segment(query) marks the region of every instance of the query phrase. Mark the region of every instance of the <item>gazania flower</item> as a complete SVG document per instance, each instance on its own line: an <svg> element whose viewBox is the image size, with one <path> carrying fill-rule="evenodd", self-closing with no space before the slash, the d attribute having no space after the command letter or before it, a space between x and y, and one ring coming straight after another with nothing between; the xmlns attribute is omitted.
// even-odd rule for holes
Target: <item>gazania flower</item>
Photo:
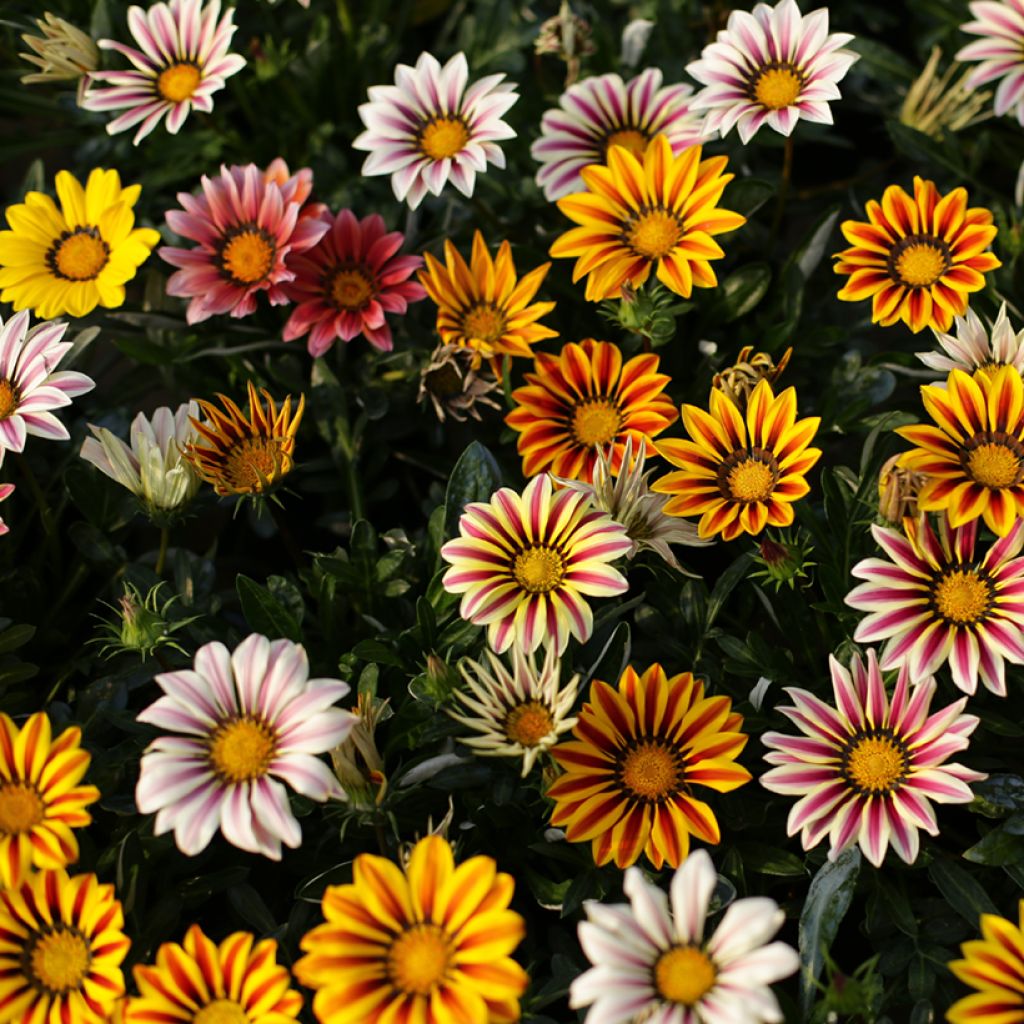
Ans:
<svg viewBox="0 0 1024 1024"><path fill-rule="evenodd" d="M455 691L455 696L469 713L461 714L448 710L452 718L481 735L459 739L481 756L522 758L524 778L528 775L537 757L557 742L559 736L573 727L577 719L568 716L576 700L579 676L575 675L562 687L560 680L560 664L552 649L546 651L543 664L538 671L534 655L526 654L519 645L512 645L512 672L491 651L485 651L490 667L468 659L459 664L460 672L471 692Z"/></svg>
<svg viewBox="0 0 1024 1024"><path fill-rule="evenodd" d="M283 285L293 280L296 274L284 264L289 254L300 254L317 243L329 227L319 216L304 216L303 206L312 186L308 172L289 176L281 161L275 161L264 173L254 165L222 167L219 178L201 177L202 195L177 194L183 209L167 211L166 222L173 232L199 244L191 249L164 246L158 251L162 259L180 269L168 279L167 294L191 299L185 316L189 324L199 323L214 315L228 313L237 319L254 313L258 294L265 291L272 306L289 302Z"/></svg>
<svg viewBox="0 0 1024 1024"><path fill-rule="evenodd" d="M316 990L313 1007L320 1024L371 1024L381 1019L437 1024L465 1021L511 1024L520 1018L519 998L527 985L527 974L510 956L524 935L524 920L508 907L513 894L514 878L497 870L493 858L478 855L456 866L449 843L431 834L415 845L404 872L386 858L365 854L355 857L352 884L327 887L322 903L326 922L307 933L300 944L306 955L295 964L294 973L303 984Z"/></svg>
<svg viewBox="0 0 1024 1024"><path fill-rule="evenodd" d="M488 365L483 364L476 349L441 343L433 352L428 363L421 369L417 400L421 405L429 398L435 415L442 424L448 415L458 422L465 422L468 416L480 422L482 409L499 410L501 406L496 396L501 393L501 386Z"/></svg>
<svg viewBox="0 0 1024 1024"><path fill-rule="evenodd" d="M963 69L963 65L954 60L940 76L937 72L942 51L935 45L924 68L908 89L899 114L900 122L939 141L943 140L949 135L973 126L991 117L991 113L984 109L992 95L989 91L974 91L969 84L971 72Z"/></svg>
<svg viewBox="0 0 1024 1024"><path fill-rule="evenodd" d="M240 848L279 861L282 843L293 849L301 845L301 830L290 809L284 783L311 800L344 799L344 793L327 765L316 756L341 743L354 725L355 715L332 706L350 690L343 681L309 678L308 660L303 646L252 634L231 653L221 642L207 643L196 652L194 669L165 673L154 678L165 694L138 715L137 720L170 732L152 741L142 758L136 800L141 814L156 813L155 834L174 831L178 848L191 857L204 850L219 827L227 841Z"/></svg>
<svg viewBox="0 0 1024 1024"><path fill-rule="evenodd" d="M990 373L982 370L972 377L955 368L950 372L946 386L928 385L921 387L922 400L935 425L921 424L898 428L895 433L918 446L902 455L900 466L928 475L929 481L918 495L918 507L924 511L946 511L954 528L981 517L998 536L1005 536L1024 509L1024 382L1014 366L1005 366Z"/></svg>
<svg viewBox="0 0 1024 1024"><path fill-rule="evenodd" d="M751 12L732 10L725 30L719 31L715 42L705 47L699 60L690 63L685 70L705 87L691 100L694 111L708 111L704 131L721 133L723 137L735 126L744 145L766 124L784 136L789 136L799 119L826 124L833 124L829 102L841 98L838 85L859 55L841 48L855 37L846 33L829 33L829 10L823 7L803 17L794 0L782 0L773 7L759 2Z"/></svg>
<svg viewBox="0 0 1024 1024"><path fill-rule="evenodd" d="M170 0L144 8L133 6L128 9L128 24L138 48L109 39L100 39L99 47L120 53L135 66L132 70L92 72L81 106L91 111L125 111L107 124L108 133L115 134L139 125L133 141L136 146L164 119L169 133L176 134L193 108L208 114L213 108L213 94L224 87L226 79L245 67L245 58L228 50L236 28L231 7L221 16L221 0ZM108 88L94 88L94 83L108 83Z"/></svg>
<svg viewBox="0 0 1024 1024"><path fill-rule="evenodd" d="M17 886L31 869L57 869L78 860L79 845L72 829L89 825L92 819L86 808L100 797L95 786L80 784L90 764L90 755L80 747L81 731L78 727L67 727L54 741L49 718L45 713L37 712L19 729L6 714L0 713L0 888Z"/></svg>
<svg viewBox="0 0 1024 1024"><path fill-rule="evenodd" d="M358 810L371 810L376 808L384 798L388 783L384 761L375 739L377 725L393 716L387 699L381 699L363 691L358 693L355 710L356 722L344 741L330 751L334 771L344 789L350 806Z"/></svg>
<svg viewBox="0 0 1024 1024"><path fill-rule="evenodd" d="M0 502L5 500L15 491L15 485L11 484L0 484ZM0 536L3 536L10 532L10 528L0 517Z"/></svg>
<svg viewBox="0 0 1024 1024"><path fill-rule="evenodd" d="M632 547L623 527L592 507L581 494L566 489L553 494L551 478L545 474L532 479L522 494L503 487L487 502L469 503L459 522L460 536L444 544L440 555L451 565L442 580L448 592L463 594L459 612L464 619L488 627L488 643L499 654L517 640L529 654L543 644L563 654L571 634L584 643L593 631L593 617L586 597L615 596L629 589L625 577L609 564Z"/></svg>
<svg viewBox="0 0 1024 1024"><path fill-rule="evenodd" d="M0 1019L19 1024L34 1022L72 1022L76 1024L107 1024L125 987L121 965L131 944L124 932L123 910L111 884L100 884L94 874L69 876L62 870L44 870L32 875L15 888L0 891Z"/></svg>
<svg viewBox="0 0 1024 1024"><path fill-rule="evenodd" d="M690 110L691 86L681 83L662 87L662 71L656 68L648 68L626 85L618 74L610 73L592 77L569 87L559 99L559 106L543 114L540 137L531 145L531 154L542 166L535 179L550 201L586 187L579 173L586 166L605 163L608 149L612 145L624 146L640 159L653 136L665 134L676 156L688 147L702 142L702 116Z"/></svg>
<svg viewBox="0 0 1024 1024"><path fill-rule="evenodd" d="M988 249L997 232L990 210L967 207L967 190L958 187L942 198L933 183L915 176L913 199L898 185L888 186L880 204L873 200L867 203L868 222L844 221L840 228L851 246L836 255L835 273L850 277L837 296L844 301L872 300L872 322L889 327L902 320L915 334L929 326L946 333L956 316L964 315L970 294L985 288L985 275L1002 264Z"/></svg>
<svg viewBox="0 0 1024 1024"><path fill-rule="evenodd" d="M251 932L234 932L218 945L205 935L197 924L189 928L182 945L170 942L160 945L154 965L136 965L133 974L140 995L129 997L124 1009L123 1024L281 1024L297 1019L303 1001L300 993L292 988L288 969L277 962L277 943L269 939L258 942Z"/></svg>
<svg viewBox="0 0 1024 1024"><path fill-rule="evenodd" d="M0 301L12 303L15 310L32 309L41 320L65 314L82 318L98 306L117 308L125 302L125 283L133 278L160 237L152 228L134 228L134 208L142 188L136 184L123 189L117 170L92 169L85 188L67 171L58 171L55 181L60 209L48 195L30 190L22 203L6 208L9 230L0 232Z"/></svg>
<svg viewBox="0 0 1024 1024"><path fill-rule="evenodd" d="M449 180L465 197L473 195L476 174L485 172L488 162L504 169L505 157L497 143L515 137L516 133L502 118L518 99L515 84L503 82L504 73L483 77L467 88L469 71L465 55L459 52L442 67L431 54L422 52L414 68L400 63L395 70L395 84L370 87L369 101L357 109L366 129L354 140L353 148L369 152L361 170L364 176L390 175L395 196L415 210L428 192L438 196Z"/></svg>
<svg viewBox="0 0 1024 1024"><path fill-rule="evenodd" d="M981 914L980 921L982 937L961 944L962 959L950 962L949 969L962 982L977 991L957 1001L947 1011L946 1020L951 1024L1009 1024L1024 1013L1024 899L1018 903L1018 918L1016 923L993 914Z"/></svg>
<svg viewBox="0 0 1024 1024"><path fill-rule="evenodd" d="M660 1024L766 1024L783 1020L781 1011L769 985L794 973L800 964L797 952L782 941L768 942L784 923L784 914L775 901L761 896L732 901L710 938L705 936L710 903L718 878L708 853L697 849L678 869L671 880L670 898L633 866L626 871L623 887L630 904L609 906L591 900L584 903L587 919L578 926L580 945L593 966L571 983L570 1006L576 1009L590 1006L585 1024L641 1022Z"/></svg>
<svg viewBox="0 0 1024 1024"><path fill-rule="evenodd" d="M966 693L974 694L979 678L986 688L1003 697L1006 693L1004 658L1015 664L1024 664L1024 558L1018 557L1024 544L1024 520L1016 519L1009 533L982 553L976 553L977 519L955 530L943 516L937 536L925 517L905 521L906 534L873 524L872 535L890 559L867 558L852 568L852 576L865 581L850 592L845 603L869 614L860 624L854 637L857 642L887 641L882 666L886 670L906 664L913 683L924 681L948 661L955 684Z"/></svg>
<svg viewBox="0 0 1024 1024"><path fill-rule="evenodd" d="M733 174L723 174L728 159L723 156L701 160L701 146L688 147L676 158L668 139L657 135L639 160L626 148L614 145L608 149L607 166L591 165L580 172L587 190L558 199L558 209L578 225L553 242L551 256L577 258L572 280L587 276L586 299L595 301L619 297L624 283L638 288L655 271L658 280L672 291L688 298L694 287L714 287L718 281L708 261L724 257L724 252L711 236L734 230L747 221L742 215L716 206Z"/></svg>
<svg viewBox="0 0 1024 1024"><path fill-rule="evenodd" d="M520 434L516 447L523 458L523 476L531 477L542 471L573 479L591 475L596 464L598 451L604 446L610 446L612 473L620 471L625 443L631 438L637 450L656 453L651 439L676 420L678 415L670 397L662 393L672 378L657 372L661 360L653 354L640 354L624 362L618 345L586 338L581 344L567 343L558 355L536 353L535 372L525 374L527 385L512 392L513 409L506 417L506 423Z"/></svg>
<svg viewBox="0 0 1024 1024"><path fill-rule="evenodd" d="M296 276L284 289L289 299L297 304L284 328L283 339L288 342L309 333L307 349L314 358L323 355L339 337L346 343L361 334L377 349L389 352L393 347L391 330L385 319L385 313L405 314L409 303L421 300L426 294L420 285L407 279L424 262L419 255L396 255L405 239L401 232L387 232L382 218L374 213L360 220L346 208L333 217L324 216L328 229L320 241L310 250L289 260L288 267Z"/></svg>
<svg viewBox="0 0 1024 1024"><path fill-rule="evenodd" d="M95 70L99 61L99 51L92 37L67 21L46 10L41 18L34 19L41 36L23 34L20 39L33 51L17 55L38 69L32 73L21 76L20 81L25 84L39 84L63 81L77 81L79 85L79 103L88 73Z"/></svg>
<svg viewBox="0 0 1024 1024"><path fill-rule="evenodd" d="M195 400L207 418L205 423L191 417L190 422L199 436L184 450L184 456L202 479L212 484L218 495L262 495L275 487L293 469L295 438L305 407L305 395L301 396L293 416L291 409L291 396L286 397L279 410L268 390L262 389L265 408L257 395L255 385L248 381L249 413L248 418L232 400L218 394L223 410L202 399Z"/></svg>
<svg viewBox="0 0 1024 1024"><path fill-rule="evenodd" d="M93 389L96 383L90 378L75 371L59 371L55 368L74 345L62 340L67 328L65 323L40 323L29 330L30 314L25 310L0 323L0 463L6 451L22 452L29 434L57 441L70 439L69 431L51 411L71 404L72 399Z"/></svg>
<svg viewBox="0 0 1024 1024"><path fill-rule="evenodd" d="M821 456L821 450L809 447L821 421L817 416L796 420L796 392L791 386L775 397L767 380L762 380L750 395L745 417L721 391L711 390L709 412L688 404L682 407L683 421L691 440L668 439L657 443L658 452L682 471L669 473L654 482L652 490L673 496L664 509L671 516L701 515L697 534L705 539L720 534L723 540L733 540L744 532L757 535L767 526L791 526L794 516L792 504L810 491L805 476Z"/></svg>
<svg viewBox="0 0 1024 1024"><path fill-rule="evenodd" d="M952 369L959 369L972 374L979 368L990 373L1004 366L1011 366L1020 374L1024 374L1024 330L1014 332L1003 302L990 333L978 315L970 308L954 320L957 336L939 332L936 339L945 354L932 351L916 353L917 357L928 367L945 375Z"/></svg>
<svg viewBox="0 0 1024 1024"><path fill-rule="evenodd" d="M518 279L509 242L503 241L493 261L479 230L474 233L471 261L469 267L450 241L445 242L445 265L425 252L426 269L419 272L419 279L431 299L438 306L437 329L444 344L473 348L486 358L502 355L529 357L533 355L531 347L536 341L557 336L556 332L537 322L555 307L554 302L532 302L550 267L550 262L537 267Z"/></svg>
<svg viewBox="0 0 1024 1024"><path fill-rule="evenodd" d="M622 674L617 690L599 680L592 681L589 702L584 705L573 731L575 739L558 745L550 753L565 772L547 791L547 797L555 802L551 825L565 827L569 842L591 842L594 861L599 867L613 860L620 869L634 863L643 852L657 869L667 862L675 868L687 857L691 834L707 843L718 844L721 832L712 809L695 795L695 786L728 793L751 780L750 772L734 762L747 742L740 715L733 713L729 697L705 697L703 684L688 671L668 678L660 665L654 664L640 676L629 666Z"/></svg>
<svg viewBox="0 0 1024 1024"><path fill-rule="evenodd" d="M967 80L967 88L974 90L991 82L999 82L995 95L994 110L997 117L1013 112L1020 123L1024 126L1024 60L1021 55L1024 44L1024 3L1014 0L980 2L976 0L968 5L975 20L962 24L961 31L981 37L963 47L956 55L956 61L980 61Z"/></svg>
<svg viewBox="0 0 1024 1024"><path fill-rule="evenodd" d="M801 737L768 731L761 739L770 750L764 760L775 766L761 777L762 786L773 792L801 798L788 816L788 834L800 833L804 849L810 849L828 835L831 860L856 841L871 864L880 867L889 844L905 863L915 862L919 848L918 828L937 836L939 829L930 802L965 803L974 799L968 784L986 777L957 763L945 763L952 754L965 750L980 719L963 713L967 697L934 712L929 711L937 686L931 677L911 689L907 670L901 671L890 703L874 649L869 649L867 667L856 654L848 670L830 655L830 667L835 703L832 707L804 689L786 688L795 706L779 708L800 729Z"/></svg>

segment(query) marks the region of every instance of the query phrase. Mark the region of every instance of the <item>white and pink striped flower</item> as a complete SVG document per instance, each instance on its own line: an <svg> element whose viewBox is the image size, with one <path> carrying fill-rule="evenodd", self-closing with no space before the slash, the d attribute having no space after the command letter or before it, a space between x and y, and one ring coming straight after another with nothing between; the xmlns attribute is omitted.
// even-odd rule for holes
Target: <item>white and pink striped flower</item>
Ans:
<svg viewBox="0 0 1024 1024"><path fill-rule="evenodd" d="M907 665L912 684L922 682L948 661L955 685L967 694L975 693L979 679L988 690L1006 696L1005 660L1024 665L1024 558L1018 556L1024 544L1024 520L1018 519L1007 535L999 539L982 555L976 555L977 519L953 530L943 515L937 535L925 517L907 523L908 533L876 525L871 527L873 537L891 560L868 558L853 566L852 576L867 581L854 588L845 598L848 606L871 613L858 625L854 640L869 643L887 640L881 667L886 670Z"/></svg>
<svg viewBox="0 0 1024 1024"><path fill-rule="evenodd" d="M979 718L963 713L966 697L932 713L930 708L937 686L931 677L911 689L907 667L901 669L890 703L874 649L869 649L867 665L855 654L848 670L830 655L830 667L835 703L833 707L802 688L785 689L795 706L779 708L802 732L798 737L769 731L761 739L770 749L764 760L775 766L761 777L761 784L773 793L801 797L788 817L788 835L800 833L804 849L811 849L828 835L831 861L856 842L866 858L878 868L890 844L902 861L913 864L919 852L919 828L934 836L940 831L930 801L953 804L970 802L974 797L968 784L987 777L958 763L945 763L950 756L966 749Z"/></svg>
<svg viewBox="0 0 1024 1024"><path fill-rule="evenodd" d="M56 367L73 346L71 342L60 341L68 328L66 323L40 323L29 330L30 314L26 309L4 321L0 318L0 464L6 451L23 452L28 434L52 440L68 440L71 434L51 410L71 405L72 399L93 389L96 383L86 375L72 371L55 371Z"/></svg>
<svg viewBox="0 0 1024 1024"><path fill-rule="evenodd" d="M977 0L969 4L969 9L976 20L963 24L960 31L982 37L964 46L955 56L958 61L979 61L978 66L972 70L966 81L967 89L975 89L992 82L999 80L994 99L994 112L999 117L1012 111L1020 123L1024 126L1024 0Z"/></svg>
<svg viewBox="0 0 1024 1024"><path fill-rule="evenodd" d="M542 165L535 179L550 202L586 188L580 174L582 168L591 164L605 164L609 146L622 145L640 160L651 138L660 133L667 137L676 156L686 148L706 141L702 131L703 116L690 109L691 86L682 82L662 87L662 71L656 68L648 68L626 85L618 74L609 73L587 79L568 88L559 99L559 107L547 111L542 117L541 136L531 145L531 156Z"/></svg>
<svg viewBox="0 0 1024 1024"><path fill-rule="evenodd" d="M936 339L944 352L919 352L915 354L926 366L941 373L943 383L951 370L956 369L972 374L979 369L991 371L1010 364L1024 376L1024 330L1014 331L1008 316L1004 301L990 331L975 311L968 308L962 317L955 317L956 335L935 331Z"/></svg>
<svg viewBox="0 0 1024 1024"><path fill-rule="evenodd" d="M285 783L311 800L345 799L344 792L328 765L317 756L343 742L357 721L355 714L332 706L350 690L344 681L309 678L308 659L302 645L252 634L232 652L219 642L207 643L196 652L193 670L179 670L154 677L165 694L138 715L138 720L169 732L153 741L143 755L135 799L141 814L156 813L155 834L174 831L178 848L191 857L204 850L219 827L226 840L241 849L279 861L282 844L294 849L301 844L301 830L290 809Z"/></svg>
<svg viewBox="0 0 1024 1024"><path fill-rule="evenodd" d="M514 84L503 82L504 74L486 76L467 88L469 71L465 54L457 53L443 67L430 53L422 53L414 68L400 63L395 70L395 84L370 87L369 101L358 108L366 129L354 140L353 147L369 153L362 167L363 176L391 175L393 191L399 201L405 200L415 210L428 192L438 196L449 180L465 197L473 194L476 174L485 172L488 162L504 169L505 157L497 143L515 137L516 133L502 118L518 98Z"/></svg>
<svg viewBox="0 0 1024 1024"><path fill-rule="evenodd" d="M789 137L799 119L832 125L833 121L829 102L841 98L838 84L859 56L852 51L840 49L854 37L846 33L829 33L827 7L802 16L794 0L782 0L773 7L761 2L751 12L735 10L730 14L726 29L719 31L716 41L703 49L700 59L690 63L685 70L705 87L690 101L693 111L707 111L704 132L725 135L735 126L745 145L764 124Z"/></svg>
<svg viewBox="0 0 1024 1024"><path fill-rule="evenodd" d="M584 1024L622 1024L643 1020L644 1024L765 1024L782 1021L782 1012L770 985L796 972L800 962L795 949L780 941L771 942L786 918L776 901L762 896L734 900L709 937L705 937L709 904L717 883L717 873L706 850L695 850L672 876L669 895L647 879L638 867L627 868L623 888L631 903L608 905L588 900L584 905L587 918L577 929L581 946L593 966L572 982L569 999L571 1008L590 1007Z"/></svg>
<svg viewBox="0 0 1024 1024"><path fill-rule="evenodd" d="M139 125L133 141L136 146L165 118L168 132L177 133L193 108L208 113L213 109L213 94L224 87L226 79L239 71L246 63L243 57L228 51L235 29L232 7L221 17L221 0L171 0L154 4L146 10L135 5L128 9L128 26L139 48L108 39L99 40L99 47L120 53L134 65L134 70L92 72L80 106L91 111L125 111L107 124L107 132L113 135ZM107 83L108 88L94 88L94 83Z"/></svg>

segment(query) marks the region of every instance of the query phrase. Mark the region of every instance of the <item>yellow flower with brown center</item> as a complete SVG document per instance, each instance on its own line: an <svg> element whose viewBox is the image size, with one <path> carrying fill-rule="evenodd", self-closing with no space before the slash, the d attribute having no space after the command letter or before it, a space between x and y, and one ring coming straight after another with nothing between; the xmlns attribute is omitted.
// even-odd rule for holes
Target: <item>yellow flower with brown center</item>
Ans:
<svg viewBox="0 0 1024 1024"><path fill-rule="evenodd" d="M658 134L639 159L623 146L610 146L606 166L593 165L580 171L588 190L558 199L559 209L577 224L553 243L550 255L577 259L573 274L574 283L587 276L586 299L594 301L620 297L622 285L641 286L654 270L658 280L674 292L688 298L694 287L714 287L718 281L708 261L724 257L724 252L712 236L735 230L747 221L742 215L716 206L733 175L723 173L728 161L724 156L701 160L701 146L691 146L675 157L668 139Z"/></svg>
<svg viewBox="0 0 1024 1024"><path fill-rule="evenodd" d="M569 842L591 841L594 861L599 866L612 861L621 869L634 863L643 852L658 869L666 862L676 868L687 856L691 834L712 845L720 841L719 827L712 809L693 794L696 785L726 793L748 782L752 775L734 761L747 742L740 715L733 713L729 697L705 697L704 685L687 672L670 677L655 663L640 676L629 666L621 676L617 690L597 679L573 729L574 740L557 745L550 753L565 772L546 792L556 805L551 820L553 826L565 826Z"/></svg>
<svg viewBox="0 0 1024 1024"><path fill-rule="evenodd" d="M586 338L582 343L567 343L558 355L537 353L534 373L525 374L527 385L512 392L515 407L506 418L506 423L520 434L517 447L523 458L523 474L528 478L546 470L557 476L575 479L591 477L600 450L610 447L612 471L619 472L626 442L632 438L634 449L655 455L652 439L678 417L671 399L662 393L672 378L658 372L659 357L644 353L624 362L618 345Z"/></svg>
<svg viewBox="0 0 1024 1024"><path fill-rule="evenodd" d="M667 439L657 444L658 452L681 470L661 477L651 486L653 491L674 496L664 507L664 513L678 516L701 515L697 534L703 539L720 533L724 541L732 540L743 533L758 534L767 526L790 526L794 517L792 504L810 491L805 476L821 456L821 450L808 447L820 424L818 416L797 420L796 392L791 386L776 396L765 378L752 391L744 414L719 390L711 390L709 412L692 405L683 405L682 418L691 440Z"/></svg>
<svg viewBox="0 0 1024 1024"><path fill-rule="evenodd" d="M478 229L474 234L471 258L469 266L450 241L444 241L445 261L444 265L427 252L424 256L426 267L418 273L419 280L438 309L436 326L444 345L471 347L486 358L503 355L531 357L533 344L543 339L558 336L556 332L537 322L555 308L555 302L533 302L551 264L542 264L521 278L517 277L509 242L503 242L493 260Z"/></svg>
<svg viewBox="0 0 1024 1024"><path fill-rule="evenodd" d="M305 395L301 396L293 416L291 408L292 399L289 395L278 409L268 390L262 389L265 406L261 402L253 383L248 381L249 413L248 418L232 400L223 395L218 395L224 410L201 398L196 400L207 419L205 423L193 418L191 422L200 436L199 440L188 445L184 453L202 479L212 484L219 495L262 495L275 487L293 469L295 436L304 413Z"/></svg>
<svg viewBox="0 0 1024 1024"><path fill-rule="evenodd" d="M61 869L33 874L18 887L0 892L0 1020L14 1024L52 1022L62 1024L106 1024L125 988L121 966L131 942L123 933L123 912L112 885L99 883L93 874L69 876Z"/></svg>
<svg viewBox="0 0 1024 1024"><path fill-rule="evenodd" d="M414 1021L423 1024L451 1024L456 1021L507 1024L520 1020L519 998L527 985L527 974L510 956L524 935L523 919L508 908L515 886L511 876L497 871L494 859L478 855L457 866L448 842L433 834L416 843L404 872L386 858L364 854L355 858L352 884L327 887L322 904L326 922L307 933L300 944L306 955L294 965L296 978L316 991L313 1010L321 1024L372 1024L381 1020Z"/></svg>
<svg viewBox="0 0 1024 1024"><path fill-rule="evenodd" d="M867 203L868 222L846 220L840 227L851 247L836 255L835 272L850 277L837 296L846 301L872 300L872 322L888 327L902 320L915 334L928 327L947 333L955 317L965 315L969 295L985 288L985 275L1002 264L988 249L998 232L989 209L967 207L967 191L960 186L942 198L933 183L915 176L913 199L897 184L887 187L880 203L873 200Z"/></svg>

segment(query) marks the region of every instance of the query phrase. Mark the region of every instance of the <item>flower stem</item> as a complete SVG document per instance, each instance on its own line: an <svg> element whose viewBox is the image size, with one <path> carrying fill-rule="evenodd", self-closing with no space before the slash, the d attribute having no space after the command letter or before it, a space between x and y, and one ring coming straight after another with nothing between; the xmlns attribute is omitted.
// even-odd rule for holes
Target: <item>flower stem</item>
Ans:
<svg viewBox="0 0 1024 1024"><path fill-rule="evenodd" d="M55 521L51 507L26 457L21 453L17 460L20 472L23 476L39 512L46 538L47 545L56 565L59 560L59 548Z"/></svg>
<svg viewBox="0 0 1024 1024"><path fill-rule="evenodd" d="M170 528L164 525L161 529L160 542L155 568L155 572L157 576L162 576L164 571L168 549Z"/></svg>
<svg viewBox="0 0 1024 1024"><path fill-rule="evenodd" d="M777 198L777 203L772 226L772 235L776 236L781 225L791 182L794 152L794 144L793 135L785 137L783 164Z"/></svg>

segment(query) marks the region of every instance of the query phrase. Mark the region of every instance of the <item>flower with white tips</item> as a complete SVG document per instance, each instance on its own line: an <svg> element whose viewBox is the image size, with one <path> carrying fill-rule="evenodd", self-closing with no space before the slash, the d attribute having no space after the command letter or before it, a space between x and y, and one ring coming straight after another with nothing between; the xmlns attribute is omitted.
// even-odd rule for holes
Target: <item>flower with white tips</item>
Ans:
<svg viewBox="0 0 1024 1024"><path fill-rule="evenodd" d="M936 339L945 353L933 352L917 352L917 357L928 367L941 373L944 379L953 368L972 374L978 369L993 370L1006 365L1011 365L1024 376L1024 329L1014 332L1003 302L990 333L981 318L969 307L962 317L955 317L956 336L936 331Z"/></svg>

